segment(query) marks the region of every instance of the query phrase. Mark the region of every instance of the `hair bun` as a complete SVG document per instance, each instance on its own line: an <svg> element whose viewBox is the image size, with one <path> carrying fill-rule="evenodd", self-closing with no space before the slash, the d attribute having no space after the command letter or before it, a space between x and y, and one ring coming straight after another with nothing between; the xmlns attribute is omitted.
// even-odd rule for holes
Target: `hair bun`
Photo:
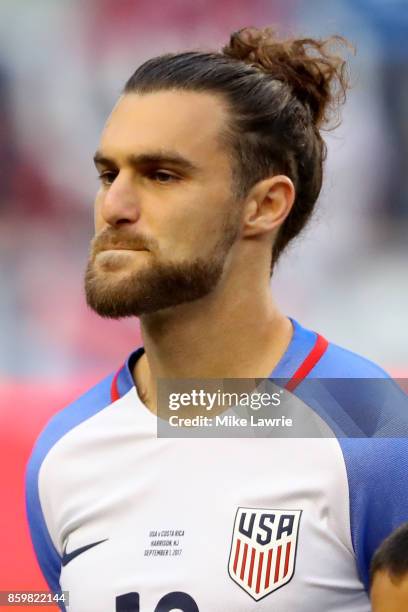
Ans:
<svg viewBox="0 0 408 612"><path fill-rule="evenodd" d="M345 95L348 88L348 80L346 72L346 62L341 56L334 53L330 50L333 45L340 44L352 47L345 39L339 36L333 36L326 39L304 38L300 39L292 38L282 40L278 38L275 31L271 28L260 29L253 27L247 27L235 32L231 35L229 44L222 49L224 55L249 64L268 74L274 79L287 83L296 97L310 108L314 123L319 127L328 121L329 110L334 108L345 100Z"/></svg>

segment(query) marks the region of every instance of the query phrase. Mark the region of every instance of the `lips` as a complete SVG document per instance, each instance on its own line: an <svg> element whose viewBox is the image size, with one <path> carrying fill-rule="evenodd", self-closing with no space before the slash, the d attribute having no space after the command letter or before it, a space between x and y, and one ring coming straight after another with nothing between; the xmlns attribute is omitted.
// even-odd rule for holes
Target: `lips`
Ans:
<svg viewBox="0 0 408 612"><path fill-rule="evenodd" d="M114 255L115 253L118 254L121 252L126 252L130 253L134 252L145 251L146 249L139 247L138 248L122 246L118 247L119 246L109 246L101 249L97 249L95 253L94 252L94 257L97 257L102 254L110 254Z"/></svg>
<svg viewBox="0 0 408 612"><path fill-rule="evenodd" d="M137 252L146 251L143 249L133 249L115 248L113 249L105 249L98 252L95 256L95 263L106 271L113 271L128 270L132 263L137 259L135 256Z"/></svg>
<svg viewBox="0 0 408 612"><path fill-rule="evenodd" d="M99 252L110 251L119 251L123 250L130 251L136 251L147 250L142 247L136 247L138 248L127 246L109 246L102 249L98 249L98 254Z"/></svg>

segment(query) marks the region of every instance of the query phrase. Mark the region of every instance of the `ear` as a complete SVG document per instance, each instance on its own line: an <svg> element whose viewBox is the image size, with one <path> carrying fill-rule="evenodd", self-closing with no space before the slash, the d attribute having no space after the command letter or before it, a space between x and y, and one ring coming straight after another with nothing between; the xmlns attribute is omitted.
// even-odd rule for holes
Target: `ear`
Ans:
<svg viewBox="0 0 408 612"><path fill-rule="evenodd" d="M291 179L285 175L277 175L258 182L251 189L246 199L243 219L242 236L254 236L269 233L280 226L289 214L295 200L295 188Z"/></svg>

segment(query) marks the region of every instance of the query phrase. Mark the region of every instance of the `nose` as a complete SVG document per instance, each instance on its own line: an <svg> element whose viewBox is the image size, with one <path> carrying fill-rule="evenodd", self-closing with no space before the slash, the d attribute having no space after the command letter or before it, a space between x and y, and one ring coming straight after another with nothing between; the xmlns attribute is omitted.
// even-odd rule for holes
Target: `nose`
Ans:
<svg viewBox="0 0 408 612"><path fill-rule="evenodd" d="M106 191L102 198L100 212L105 222L112 226L116 226L135 223L140 218L140 207L138 190L130 176L127 176L125 172L120 172Z"/></svg>

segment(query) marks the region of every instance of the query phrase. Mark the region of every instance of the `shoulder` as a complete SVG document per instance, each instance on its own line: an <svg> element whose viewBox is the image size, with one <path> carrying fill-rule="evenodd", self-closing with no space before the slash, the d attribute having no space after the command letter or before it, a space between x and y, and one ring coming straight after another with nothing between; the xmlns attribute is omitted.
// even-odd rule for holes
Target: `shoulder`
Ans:
<svg viewBox="0 0 408 612"><path fill-rule="evenodd" d="M110 374L86 392L73 402L55 414L48 422L41 432L37 439L33 448L29 462L28 467L38 466L38 462L42 461L51 448L69 431L111 404L111 386L114 374Z"/></svg>
<svg viewBox="0 0 408 612"><path fill-rule="evenodd" d="M389 438L394 437L399 438L408 436L408 397L394 379L381 367L372 361L344 348L329 342L326 350L311 372L305 383L304 396L313 397L321 415L325 415L334 424L333 432L340 437L350 437L354 438L369 437Z"/></svg>
<svg viewBox="0 0 408 612"><path fill-rule="evenodd" d="M292 376L294 371L304 370L304 367L307 363L307 378L385 378L390 377L382 367L370 360L325 338L325 334L318 333L301 325L298 321L290 317L293 328L293 335L292 340L285 354L276 369L275 376L284 378Z"/></svg>
<svg viewBox="0 0 408 612"><path fill-rule="evenodd" d="M327 348L321 359L316 365L313 371L313 376L317 377L350 378L389 378L389 374L380 366L374 362L360 355L329 341Z"/></svg>
<svg viewBox="0 0 408 612"><path fill-rule="evenodd" d="M32 451L26 467L25 480L25 493L27 520L34 549L41 570L52 592L59 593L60 589L59 579L61 563L59 554L45 518L43 508L43 500L40 493L40 479L41 469L47 456L51 450L68 432L111 404L111 386L113 378L112 373L80 397L65 408L54 415L49 421L38 437Z"/></svg>

